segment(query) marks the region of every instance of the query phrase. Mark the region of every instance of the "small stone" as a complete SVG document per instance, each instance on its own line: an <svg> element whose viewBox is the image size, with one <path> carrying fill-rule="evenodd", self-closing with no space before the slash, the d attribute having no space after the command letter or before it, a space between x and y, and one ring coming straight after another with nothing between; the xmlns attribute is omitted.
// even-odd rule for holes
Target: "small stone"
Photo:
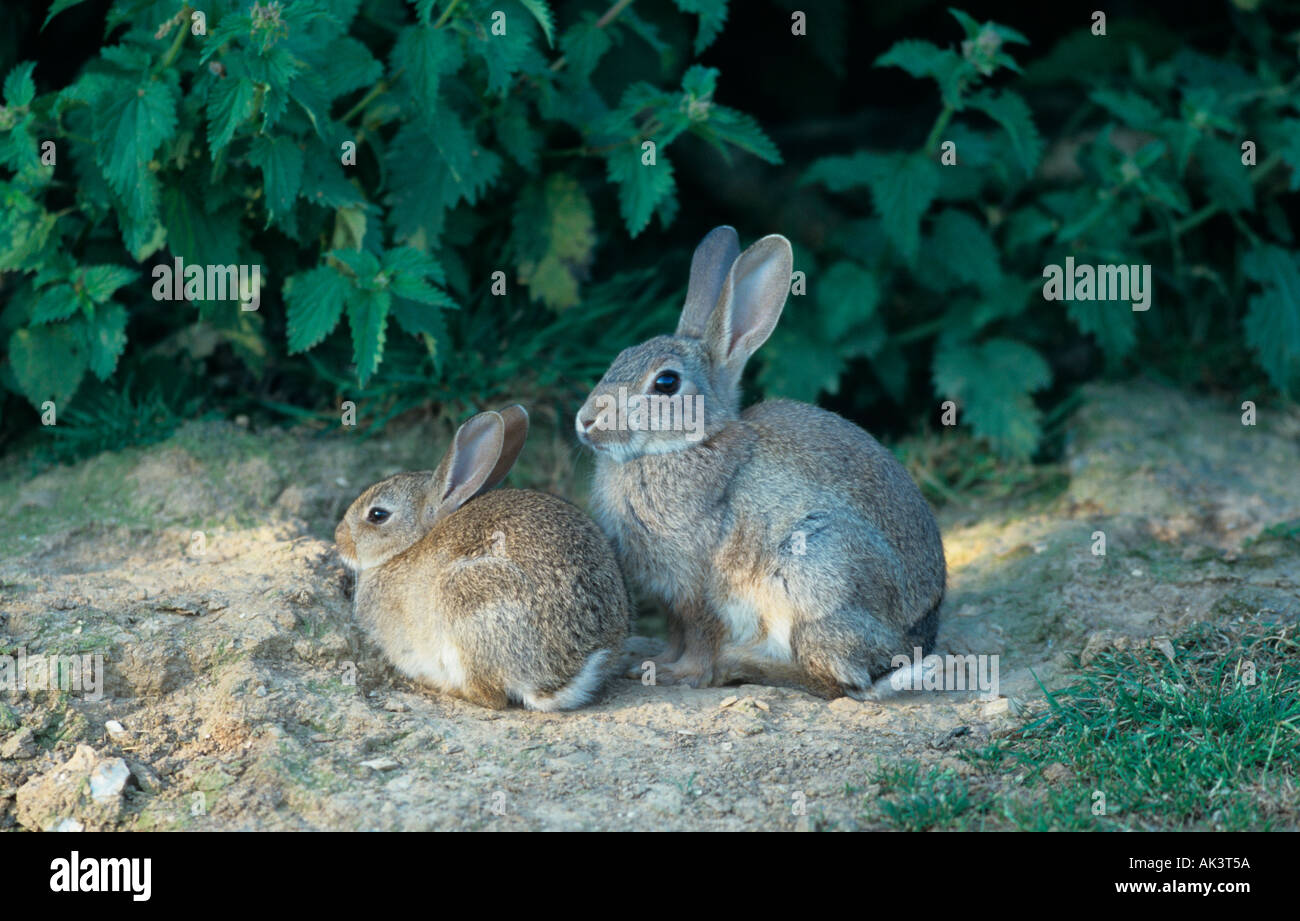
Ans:
<svg viewBox="0 0 1300 921"><path fill-rule="evenodd" d="M90 775L91 798L101 803L122 796L127 781L131 775L129 768L123 758L111 758L98 763Z"/></svg>
<svg viewBox="0 0 1300 921"><path fill-rule="evenodd" d="M37 752L33 730L29 727L24 727L5 741L0 747L0 758L11 760L20 760L33 758Z"/></svg>
<svg viewBox="0 0 1300 921"><path fill-rule="evenodd" d="M107 720L104 727L110 736L115 736L120 735L126 732L124 727L118 720Z"/></svg>
<svg viewBox="0 0 1300 921"><path fill-rule="evenodd" d="M1175 652L1174 647L1169 637L1155 637L1149 640L1151 647L1162 653L1171 664L1175 659Z"/></svg>
<svg viewBox="0 0 1300 921"><path fill-rule="evenodd" d="M1042 776L1045 781L1052 784L1059 784L1068 781L1072 775L1070 769L1063 764L1058 762L1054 762L1043 769Z"/></svg>
<svg viewBox="0 0 1300 921"><path fill-rule="evenodd" d="M264 697L268 696L268 692L267 688L263 685L259 685L255 690L255 694L260 697Z"/></svg>
<svg viewBox="0 0 1300 921"><path fill-rule="evenodd" d="M994 717L1010 715L1011 709L1011 703L1009 699L1005 697L999 697L994 699L986 701L983 706L983 715L986 717Z"/></svg>
<svg viewBox="0 0 1300 921"><path fill-rule="evenodd" d="M750 698L751 701L757 708L766 712L770 711L770 706L763 700L755 698Z"/></svg>
<svg viewBox="0 0 1300 921"><path fill-rule="evenodd" d="M390 758L383 757L360 762L361 765L377 772L389 771L400 767L398 762Z"/></svg>
<svg viewBox="0 0 1300 921"><path fill-rule="evenodd" d="M736 695L732 695L725 698L720 702L719 707L721 709L727 708L737 703L739 699Z"/></svg>
<svg viewBox="0 0 1300 921"><path fill-rule="evenodd" d="M70 817L64 817L59 819L47 828L48 831L59 832L70 832L79 833L84 831L84 825L75 819Z"/></svg>
<svg viewBox="0 0 1300 921"><path fill-rule="evenodd" d="M385 710L391 712L407 712L410 708L403 702L399 700L390 698L383 705Z"/></svg>

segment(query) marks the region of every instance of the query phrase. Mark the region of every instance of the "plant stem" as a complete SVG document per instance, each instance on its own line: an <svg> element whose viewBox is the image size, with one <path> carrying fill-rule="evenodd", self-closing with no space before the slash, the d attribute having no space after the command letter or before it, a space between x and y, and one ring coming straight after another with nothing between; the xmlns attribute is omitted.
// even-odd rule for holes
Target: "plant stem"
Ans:
<svg viewBox="0 0 1300 921"><path fill-rule="evenodd" d="M935 122L925 142L924 149L927 155L933 155L938 147L939 139L955 111L951 105L945 105Z"/></svg>
<svg viewBox="0 0 1300 921"><path fill-rule="evenodd" d="M1132 245L1139 246L1160 240L1167 234L1174 238L1194 229L1224 210L1223 206L1213 202L1204 206L1180 222L1175 224L1168 230L1156 230L1132 239ZM1281 153L1274 153L1257 167L1251 175L1250 180L1253 184L1259 181L1282 161Z"/></svg>
<svg viewBox="0 0 1300 921"><path fill-rule="evenodd" d="M396 82L404 72L404 67L393 74L391 80L382 79L375 84L369 92L350 109L340 120L345 123L350 121L379 96L388 90L391 84Z"/></svg>
<svg viewBox="0 0 1300 921"><path fill-rule="evenodd" d="M160 63L159 70L165 70L172 64L179 53L187 33L186 24L191 9L187 3L177 15L178 23L177 33L168 51Z"/></svg>
<svg viewBox="0 0 1300 921"><path fill-rule="evenodd" d="M447 7L434 24L433 28L437 29L441 27L450 15L459 4L461 0L453 0Z"/></svg>

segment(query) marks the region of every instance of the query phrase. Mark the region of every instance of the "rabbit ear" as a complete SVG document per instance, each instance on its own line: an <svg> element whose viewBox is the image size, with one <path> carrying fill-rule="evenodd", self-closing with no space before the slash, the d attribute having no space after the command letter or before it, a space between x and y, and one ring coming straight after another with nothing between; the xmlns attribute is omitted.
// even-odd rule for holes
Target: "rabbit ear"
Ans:
<svg viewBox="0 0 1300 921"><path fill-rule="evenodd" d="M724 377L724 381L732 386L738 385L745 362L768 339L780 316L789 292L793 262L792 246L784 236L774 234L764 237L745 250L735 261L726 277L718 307L711 316L705 338Z"/></svg>
<svg viewBox="0 0 1300 921"><path fill-rule="evenodd" d="M699 339L705 335L710 315L717 305L728 273L740 252L738 235L733 227L723 225L708 233L695 250L692 260L687 295L676 335Z"/></svg>
<svg viewBox="0 0 1300 921"><path fill-rule="evenodd" d="M472 417L460 426L447 453L433 475L430 494L425 507L425 517L432 524L459 508L478 493L493 472L501 456L505 437L505 424L501 415L495 412L483 412Z"/></svg>
<svg viewBox="0 0 1300 921"><path fill-rule="evenodd" d="M519 404L513 404L502 409L498 413L503 421L504 425L502 450L496 464L476 495L487 491L503 481L515 462L527 437L529 429L529 417L524 407Z"/></svg>

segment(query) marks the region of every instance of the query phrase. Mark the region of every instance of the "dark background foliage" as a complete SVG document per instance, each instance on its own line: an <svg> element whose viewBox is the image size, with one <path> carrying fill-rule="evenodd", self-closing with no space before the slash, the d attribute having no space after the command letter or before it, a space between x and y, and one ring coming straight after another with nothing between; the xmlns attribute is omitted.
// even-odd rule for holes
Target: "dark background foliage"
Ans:
<svg viewBox="0 0 1300 921"><path fill-rule="evenodd" d="M1100 375L1152 374L1239 400L1293 399L1300 388L1300 274L1293 250L1293 201L1300 169L1296 3L1256 1L1111 4L1103 37L1091 33L1093 5L971 3L955 14L945 4L691 0L419 3L291 0L275 8L225 0L205 4L208 35L180 38L182 2L87 2L44 4L5 7L0 35L0 74L9 75L0 123L0 189L6 202L0 258L0 448L54 460L163 436L182 419L209 413L335 427L347 399L367 432L410 410L453 413L517 398L566 416L618 349L672 326L693 245L715 224L733 223L746 243L767 232L790 236L806 283L749 373L751 392L818 400L888 437L938 425L941 402L954 400L962 423L1004 456L1050 456L1078 385ZM150 269L184 254L188 261L257 262L265 267L263 305L252 314L231 303L154 301ZM1071 254L1080 262L1150 264L1156 284L1150 311L1135 314L1126 303L1044 301L1041 270ZM131 149L115 143L134 94L159 106ZM511 46L490 36L492 11L506 12ZM56 140L57 166L40 168L37 143ZM357 165L336 167L341 141L357 141ZM955 141L959 164L939 166L937 145ZM641 140L659 144L657 166L640 166ZM807 13L807 35L791 35L791 10ZM46 399L58 408L58 426L39 424ZM1242 165L1244 140L1258 144L1258 165ZM491 293L494 271L505 272L507 294ZM138 196L156 181L158 202Z"/></svg>

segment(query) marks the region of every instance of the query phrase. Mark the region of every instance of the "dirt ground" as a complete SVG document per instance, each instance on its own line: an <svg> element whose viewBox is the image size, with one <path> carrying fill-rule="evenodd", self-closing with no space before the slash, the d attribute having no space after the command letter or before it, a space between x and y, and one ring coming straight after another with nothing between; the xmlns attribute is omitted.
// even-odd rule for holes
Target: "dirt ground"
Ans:
<svg viewBox="0 0 1300 921"><path fill-rule="evenodd" d="M101 655L104 693L0 692L0 829L867 829L872 769L880 762L958 763L953 752L1011 732L1048 687L1067 681L1077 657L1129 637L1156 642L1199 620L1300 615L1300 562L1295 541L1251 541L1268 525L1300 518L1300 417L1261 407L1258 426L1242 426L1239 409L1146 384L1094 387L1070 425L1064 491L1044 500L949 503L940 515L951 576L938 651L1000 656L1001 696L987 701L968 693L916 692L882 702L823 701L796 689L756 686L695 690L620 679L597 705L572 713L495 712L423 692L389 668L354 624L329 534L359 490L394 470L432 467L447 438L430 424L365 442L353 435L250 431L233 423L192 423L162 444L114 452L30 477L15 469L0 476L0 653ZM581 472L555 475L532 467L513 483L580 493ZM572 459L573 447L542 429L524 450ZM629 666L656 651L659 641L638 635L627 646ZM1097 531L1105 534L1106 555L1094 554Z"/></svg>

